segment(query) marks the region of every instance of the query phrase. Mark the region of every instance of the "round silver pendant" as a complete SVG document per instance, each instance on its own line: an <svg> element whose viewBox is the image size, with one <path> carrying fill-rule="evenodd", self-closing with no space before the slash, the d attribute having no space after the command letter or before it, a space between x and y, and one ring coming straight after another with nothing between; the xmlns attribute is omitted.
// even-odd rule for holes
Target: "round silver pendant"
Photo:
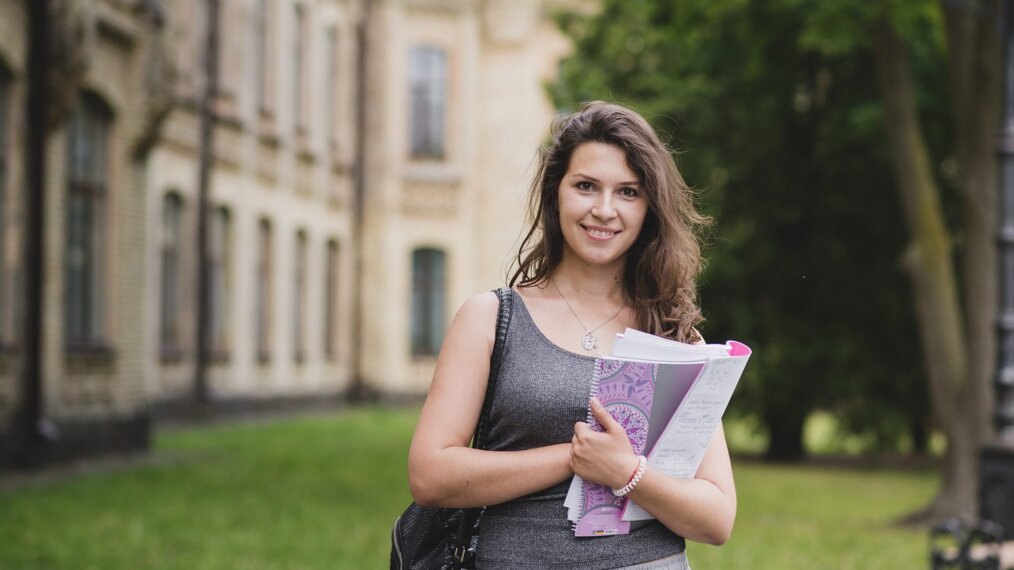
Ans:
<svg viewBox="0 0 1014 570"><path fill-rule="evenodd" d="M588 351L593 350L597 347L597 339L590 332L583 337L582 344L583 349Z"/></svg>

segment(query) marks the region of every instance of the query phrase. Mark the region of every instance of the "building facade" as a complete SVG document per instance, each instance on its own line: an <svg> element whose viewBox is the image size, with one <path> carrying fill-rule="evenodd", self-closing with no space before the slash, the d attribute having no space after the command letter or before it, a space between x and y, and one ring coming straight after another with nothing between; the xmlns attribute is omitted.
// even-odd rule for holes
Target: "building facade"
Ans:
<svg viewBox="0 0 1014 570"><path fill-rule="evenodd" d="M220 0L218 79L208 201L207 385L213 401L340 398L354 389L381 394L421 394L426 392L444 332L457 308L469 295L503 285L508 260L517 244L536 147L545 140L554 111L543 89L567 47L543 0ZM43 414L65 433L90 433L79 426L143 435L134 445L145 445L150 406L188 399L194 388L197 323L197 254L201 103L206 81L207 3L202 0L55 0L66 51L67 83L52 90L67 99L47 136L43 374ZM22 329L24 164L27 21L25 1L0 0L0 426L10 425L21 394L19 336Z"/></svg>
<svg viewBox="0 0 1014 570"><path fill-rule="evenodd" d="M366 262L361 273L364 312L361 373L366 382L380 391L422 393L428 388L441 338L457 307L471 295L503 285L506 265L520 235L527 188L538 145L544 142L554 113L543 86L553 75L566 44L548 16L545 2L538 0L493 0L483 1L407 0L376 3L370 20L369 101L375 106L367 115L365 212L362 238Z"/></svg>
<svg viewBox="0 0 1014 570"><path fill-rule="evenodd" d="M146 180L151 137L163 114L157 103L163 101L160 46L163 37L157 14L133 2L53 3L50 19L49 67L45 92L48 114L44 129L46 150L41 262L43 271L41 329L41 394L44 404L42 429L52 441L41 455L79 455L107 449L132 449L147 446L148 428L146 376L151 349L145 340L146 279ZM0 439L6 452L22 392L20 373L24 364L21 333L26 313L23 291L26 266L24 236L26 210L25 135L30 126L26 120L28 15L26 2L0 1L0 168L0 426ZM0 453L0 465L10 458L8 453Z"/></svg>
<svg viewBox="0 0 1014 570"><path fill-rule="evenodd" d="M213 106L217 118L209 191L208 331L210 363L207 371L211 396L217 399L293 397L343 393L352 378L349 324L353 300L354 204L356 148L357 36L362 17L360 1L227 0L221 3L219 34L219 90ZM154 401L188 398L193 388L196 339L196 273L199 142L199 106L205 81L204 56L206 1L180 0L172 4L172 36L177 67L176 98L179 103L167 120L152 154L147 183L149 321L156 324L146 331L146 342L155 348L149 371L148 395Z"/></svg>

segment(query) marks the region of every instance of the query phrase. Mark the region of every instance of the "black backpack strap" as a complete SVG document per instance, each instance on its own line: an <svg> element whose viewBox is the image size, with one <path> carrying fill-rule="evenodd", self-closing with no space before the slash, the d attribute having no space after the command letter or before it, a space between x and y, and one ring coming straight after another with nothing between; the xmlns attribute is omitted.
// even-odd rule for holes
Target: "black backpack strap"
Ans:
<svg viewBox="0 0 1014 570"><path fill-rule="evenodd" d="M499 305L494 344L490 359L490 367L484 402L472 441L472 448L485 449L485 433L498 378L503 359L507 335L513 308L513 289L504 287L495 290L499 300ZM465 561L469 549L475 547L472 543L473 530L485 507L478 508L464 509L457 536L456 542L453 546L454 568L460 568L460 564Z"/></svg>
<svg viewBox="0 0 1014 570"><path fill-rule="evenodd" d="M495 340L490 359L489 375L483 405L473 438L473 447L480 449L485 449L485 431L489 420L489 416L503 358L507 332L509 327L513 305L513 290L509 288L500 288L495 291L499 299L499 309L495 332Z"/></svg>

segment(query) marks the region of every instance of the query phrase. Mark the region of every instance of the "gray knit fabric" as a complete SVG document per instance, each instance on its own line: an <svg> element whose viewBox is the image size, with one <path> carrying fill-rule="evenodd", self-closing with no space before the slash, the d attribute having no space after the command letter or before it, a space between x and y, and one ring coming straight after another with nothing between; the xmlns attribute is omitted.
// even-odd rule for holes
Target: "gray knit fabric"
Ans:
<svg viewBox="0 0 1014 570"><path fill-rule="evenodd" d="M526 449L571 441L575 422L586 420L590 386L595 358L571 353L550 342L535 325L520 295L513 293L514 307L506 339L504 357L492 404L487 442L488 449L509 451ZM684 540L656 521L651 521L625 535L588 538L576 538L563 503L569 484L568 480L545 490L502 504L488 507L483 517L478 550L478 568L490 570L548 568L612 569L672 557L685 550ZM663 564L662 568L682 568Z"/></svg>

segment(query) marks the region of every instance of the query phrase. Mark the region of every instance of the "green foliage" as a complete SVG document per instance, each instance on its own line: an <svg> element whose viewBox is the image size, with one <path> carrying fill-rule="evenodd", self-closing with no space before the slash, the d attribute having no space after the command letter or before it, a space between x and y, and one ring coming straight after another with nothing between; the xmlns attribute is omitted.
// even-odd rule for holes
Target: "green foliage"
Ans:
<svg viewBox="0 0 1014 570"><path fill-rule="evenodd" d="M48 480L12 491L0 479L0 568L24 570L320 570L385 568L388 560L390 526L409 500L406 469L407 449L419 410L363 409L328 417L321 416L158 434L154 454L139 464L68 478ZM936 483L932 473L919 471L833 469L799 466L770 466L734 461L739 500L738 519L731 541L719 549L691 543L688 553L695 568L922 568L926 549L924 534L890 527L888 522L926 500Z"/></svg>
<svg viewBox="0 0 1014 570"><path fill-rule="evenodd" d="M645 115L672 144L685 177L701 191L701 204L718 220L717 233L707 252L710 262L701 286L707 339L739 338L756 349L732 411L759 417L769 432L772 456L791 457L801 455L803 421L814 408L833 410L854 433L873 434L876 447L891 448L903 433L925 431L928 403L908 287L900 262L906 239L884 145L884 128L870 43L879 20L889 21L912 41L916 72L928 89L919 94L923 112L934 118L946 115L946 100L936 94L943 68L939 9L932 1L892 2L797 0L604 0L601 13L591 18L561 17L561 25L576 43L575 55L562 63L560 80L550 88L559 108L572 108L582 100L607 99L627 104ZM930 137L940 154L948 135L945 121L930 121L936 126Z"/></svg>

